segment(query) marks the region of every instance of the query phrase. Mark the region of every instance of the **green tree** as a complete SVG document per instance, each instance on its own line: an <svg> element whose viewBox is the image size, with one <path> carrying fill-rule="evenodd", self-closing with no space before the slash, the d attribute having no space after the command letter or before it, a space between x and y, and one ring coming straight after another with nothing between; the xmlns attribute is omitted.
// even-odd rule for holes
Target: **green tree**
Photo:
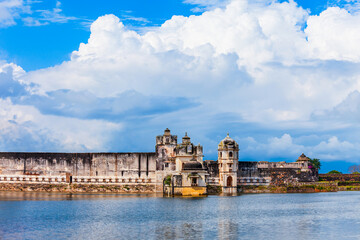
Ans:
<svg viewBox="0 0 360 240"><path fill-rule="evenodd" d="M319 169L321 168L321 164L320 159L314 158L313 158L309 160L311 161L310 162L314 168Z"/></svg>
<svg viewBox="0 0 360 240"><path fill-rule="evenodd" d="M164 181L164 184L170 186L171 184L171 176L169 175L167 176L166 177Z"/></svg>
<svg viewBox="0 0 360 240"><path fill-rule="evenodd" d="M333 171L328 172L328 174L342 174L342 173L336 170L331 170Z"/></svg>

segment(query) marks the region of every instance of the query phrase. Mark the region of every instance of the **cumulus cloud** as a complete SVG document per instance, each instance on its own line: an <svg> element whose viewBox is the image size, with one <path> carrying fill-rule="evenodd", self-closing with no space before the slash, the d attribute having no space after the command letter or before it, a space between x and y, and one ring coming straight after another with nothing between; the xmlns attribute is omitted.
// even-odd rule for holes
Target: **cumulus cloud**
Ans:
<svg viewBox="0 0 360 240"><path fill-rule="evenodd" d="M43 115L34 107L30 106L25 106L13 104L10 99L5 100L0 100L0 150L3 151L90 151L103 151L109 150L109 146L112 132L121 130L121 124L111 123L99 120L83 120L71 118Z"/></svg>
<svg viewBox="0 0 360 240"><path fill-rule="evenodd" d="M13 98L17 104L28 105L34 106L44 114L47 114L72 117L83 119L104 119L111 122L115 122L123 119L127 119L137 117L143 117L190 108L198 106L198 103L190 99L178 97L150 96L146 96L133 91L127 91L114 97L108 97L100 98L88 92L78 92L67 90L56 90L58 91L47 92L46 95L30 95L20 98Z"/></svg>
<svg viewBox="0 0 360 240"><path fill-rule="evenodd" d="M26 94L27 94L26 87L26 86L17 81L18 78L25 73L22 68L14 64L2 63L0 61L0 96L1 98L5 98L11 96L22 96Z"/></svg>
<svg viewBox="0 0 360 240"><path fill-rule="evenodd" d="M307 35L310 49L314 58L326 60L340 60L356 62L360 62L360 49L359 45L360 37L360 14L350 14L347 10L336 7L331 7L322 12L319 16L310 16L308 20L308 25L305 31Z"/></svg>
<svg viewBox="0 0 360 240"><path fill-rule="evenodd" d="M215 0L212 8L197 16L174 16L159 27L154 27L142 33L131 30L114 15L101 16L91 26L91 33L87 43L81 43L78 49L71 54L71 59L53 67L25 73L15 78L10 70L0 72L4 89L0 94L13 108L31 112L31 116L35 116L48 124L43 132L49 131L55 138L50 137L52 143L59 141L62 150L86 142L86 149L97 149L105 146L101 138L93 138L89 135L100 136L113 143L107 146L111 149L129 150L142 143L148 142L166 126L180 132L187 130L195 136L195 140L205 145L205 151L212 156L216 156L216 147L224 132L233 131L234 136L241 144L244 157L257 158L264 156L271 159L283 156L296 156L308 151L312 156L332 160L346 154L346 161L357 154L350 154L358 145L359 140L351 136L351 131L337 132L339 119L360 112L356 104L341 103L349 94L350 102L357 102L360 85L360 57L358 20L360 16L338 7L330 7L316 17L293 2L232 0L220 8ZM75 131L72 127L60 134L57 126L52 127L49 121L79 124L88 127L88 135L80 136L85 127ZM33 127L25 129L42 129L39 121L32 120ZM201 1L186 1L203 7L210 6ZM67 134L73 137L69 144L61 139ZM351 122L341 127L348 129L354 126ZM328 119L325 125L322 116L334 115ZM138 135L144 136L140 142ZM7 117L7 123L13 120Z"/></svg>
<svg viewBox="0 0 360 240"><path fill-rule="evenodd" d="M358 163L360 156L357 150L360 146L360 143L354 143L344 140L340 140L335 136L331 136L326 139L321 141L316 144L302 144L296 143L299 139L293 137L289 134L285 133L280 137L273 137L269 138L264 142L259 142L252 138L244 138L239 140L244 146L241 153L241 158L248 158L257 160L258 159L266 161L271 160L285 160L289 162L296 160L301 153L306 153L307 156L311 158L318 158L327 161L345 161Z"/></svg>
<svg viewBox="0 0 360 240"><path fill-rule="evenodd" d="M12 101L17 101L22 102L24 98L34 97L31 91L33 85L24 83L19 79L26 73L22 68L12 63L0 62L0 150L3 151L98 151L109 149L111 138L113 131L122 131L122 124L109 122L96 119L93 120L89 119L84 120L76 118L59 116L53 116L41 114L36 105L26 104L17 104ZM47 98L42 101L49 101Z"/></svg>
<svg viewBox="0 0 360 240"><path fill-rule="evenodd" d="M355 125L359 124L360 116L360 95L359 91L355 90L355 91L351 92L343 101L331 109L325 110L319 110L314 112L312 116L315 120L320 121L334 121L338 124L342 122L343 123L352 123L350 124Z"/></svg>
<svg viewBox="0 0 360 240"><path fill-rule="evenodd" d="M243 146L241 153L241 158L250 158L255 159L259 158L265 161L271 159L286 159L292 161L299 153L306 152L306 147L303 145L294 143L294 141L290 134L286 133L279 137L270 137L263 141L259 141L251 137L237 139Z"/></svg>

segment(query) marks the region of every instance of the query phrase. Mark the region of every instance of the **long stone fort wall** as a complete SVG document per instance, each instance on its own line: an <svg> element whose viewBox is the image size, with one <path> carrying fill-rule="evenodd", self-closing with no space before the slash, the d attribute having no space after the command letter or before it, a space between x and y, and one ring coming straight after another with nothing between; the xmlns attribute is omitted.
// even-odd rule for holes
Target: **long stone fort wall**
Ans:
<svg viewBox="0 0 360 240"><path fill-rule="evenodd" d="M171 135L170 130L166 129L163 135L156 137L155 152L121 153L63 153L35 152L0 152L0 184L4 185L4 190L10 184L20 191L26 185L26 189L36 189L51 190L53 185L64 187L69 191L85 189L89 190L93 187L97 191L107 185L107 191L145 191L164 192L167 188L173 195L176 188L185 195L204 194L207 186L221 187L227 193L237 191L238 187L252 185L257 186L291 184L299 182L312 182L317 180L317 170L312 168L307 157L303 153L295 163L277 162L250 162L238 161L238 144L228 136L221 141L218 148L218 161L203 160L203 149L201 145L194 145L186 133L178 145L176 135ZM38 188L37 184L43 186Z"/></svg>
<svg viewBox="0 0 360 240"><path fill-rule="evenodd" d="M32 175L55 176L70 174L73 176L103 176L127 178L132 177L142 178L147 177L154 178L156 170L156 153L38 153L16 152L2 152L0 155L0 174L7 175Z"/></svg>

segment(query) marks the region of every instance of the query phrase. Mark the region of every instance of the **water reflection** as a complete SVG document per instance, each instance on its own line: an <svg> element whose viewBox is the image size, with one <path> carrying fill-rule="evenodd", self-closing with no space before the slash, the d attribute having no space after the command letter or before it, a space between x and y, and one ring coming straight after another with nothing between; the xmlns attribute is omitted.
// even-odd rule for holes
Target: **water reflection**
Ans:
<svg viewBox="0 0 360 240"><path fill-rule="evenodd" d="M218 235L219 239L227 239L225 240L232 239L239 239L239 227L237 223L232 221L229 219L219 220L218 231L219 229Z"/></svg>
<svg viewBox="0 0 360 240"><path fill-rule="evenodd" d="M166 224L158 223L156 226L155 231L156 239L202 239L204 238L202 225L200 222L194 223L188 222L190 223L182 223L174 227L173 224Z"/></svg>
<svg viewBox="0 0 360 240"><path fill-rule="evenodd" d="M211 196L204 198L164 198L158 195L88 194L21 193L10 193L0 192L0 239L148 239L325 239L359 239L360 233L360 207L357 203L360 199L360 192L351 192L316 194L272 194L244 195L235 197L221 196Z"/></svg>

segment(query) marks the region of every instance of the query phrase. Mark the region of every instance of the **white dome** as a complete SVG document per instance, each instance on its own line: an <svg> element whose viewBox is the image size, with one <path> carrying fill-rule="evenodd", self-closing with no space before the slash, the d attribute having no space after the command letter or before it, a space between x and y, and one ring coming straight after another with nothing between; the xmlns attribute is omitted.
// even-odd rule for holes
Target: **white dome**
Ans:
<svg viewBox="0 0 360 240"><path fill-rule="evenodd" d="M226 149L238 150L238 146L237 142L233 139L229 137L229 132L226 137L219 143L218 147L219 151L221 149L223 149L228 150Z"/></svg>

